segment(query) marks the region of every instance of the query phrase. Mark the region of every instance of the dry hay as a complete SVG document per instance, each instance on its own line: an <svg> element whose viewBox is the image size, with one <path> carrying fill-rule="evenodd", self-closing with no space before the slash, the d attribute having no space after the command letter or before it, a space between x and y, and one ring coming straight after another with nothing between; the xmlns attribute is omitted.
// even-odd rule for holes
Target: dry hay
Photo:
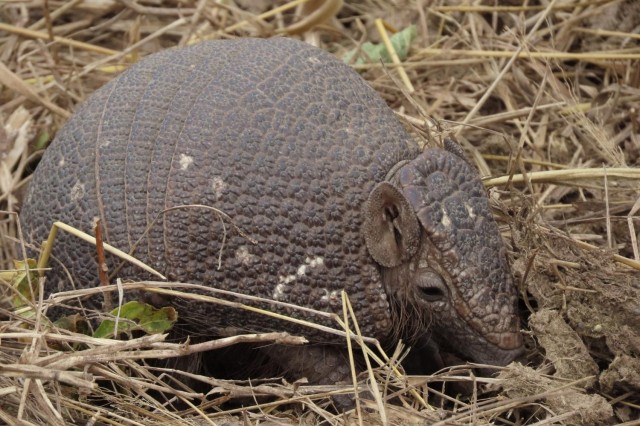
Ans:
<svg viewBox="0 0 640 426"><path fill-rule="evenodd" d="M640 414L640 258L638 249L640 154L640 9L636 0L427 1L346 1L336 18L316 20L314 11L275 1L29 1L11 0L0 3L0 209L15 212L40 149L52 137L80 101L139 57L161 49L206 38L269 36L288 32L340 55L368 41L380 42L386 33L415 24L418 32L407 58L384 66L379 63L354 65L416 134L434 142L443 134L455 134L486 179L519 285L528 350L526 359L503 370L498 379L474 379L466 368L456 367L437 376L405 378L383 368L375 372L382 393L401 397L401 405L371 405L358 416L337 416L326 410L326 391L348 390L348 386L319 389L275 380L264 382L229 382L207 377L194 378L211 390L207 396L180 383L188 374L176 374L172 380L143 360L201 350L164 342L161 335L149 335L126 341L93 338L47 328L41 315L26 321L9 311L10 290L5 282L0 289L0 421L10 424L193 424L362 422L474 424L595 424L634 423ZM17 256L10 238L16 235L16 215L6 214L0 224L0 268L9 269ZM431 387L424 400L405 388L424 389L437 380L468 383L472 396L449 397ZM271 400L243 409L219 410L220 404L232 400L253 403L251 395L271 395ZM259 336L245 339L279 339L283 336Z"/></svg>

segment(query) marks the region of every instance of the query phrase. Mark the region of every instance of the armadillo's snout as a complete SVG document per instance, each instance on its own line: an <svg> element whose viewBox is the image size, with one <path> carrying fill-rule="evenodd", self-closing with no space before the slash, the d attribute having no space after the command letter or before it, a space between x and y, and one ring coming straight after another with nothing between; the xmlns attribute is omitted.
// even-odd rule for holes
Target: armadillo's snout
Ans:
<svg viewBox="0 0 640 426"><path fill-rule="evenodd" d="M501 349L506 350L513 350L522 347L523 343L523 339L519 327L519 319L514 315L508 327L506 327L501 330L495 330L492 332L485 332L484 335L487 341Z"/></svg>
<svg viewBox="0 0 640 426"><path fill-rule="evenodd" d="M523 353L523 338L520 328L520 318L514 313L502 312L500 313L493 313L475 317L464 324L470 329L462 346L459 341L457 350L478 363L489 364L499 366L503 366L509 363ZM504 307L515 307L515 302L501 305ZM465 304L460 304L461 309L465 308ZM471 334L475 338L469 339Z"/></svg>
<svg viewBox="0 0 640 426"><path fill-rule="evenodd" d="M515 333L505 333L501 335L501 340L502 344L494 351L486 361L491 364L498 366L503 366L508 364L523 354L524 350L522 335L519 331Z"/></svg>
<svg viewBox="0 0 640 426"><path fill-rule="evenodd" d="M512 315L509 321L504 322L505 327L501 330L496 330L491 333L486 333L485 338L489 344L489 348L483 361L498 366L502 366L507 365L523 353L524 349L523 340L523 336L520 330L519 318L515 315Z"/></svg>
<svg viewBox="0 0 640 426"><path fill-rule="evenodd" d="M497 346L502 349L507 350L513 350L522 348L523 342L522 334L518 331L514 332L501 333L498 337L497 342L498 340Z"/></svg>

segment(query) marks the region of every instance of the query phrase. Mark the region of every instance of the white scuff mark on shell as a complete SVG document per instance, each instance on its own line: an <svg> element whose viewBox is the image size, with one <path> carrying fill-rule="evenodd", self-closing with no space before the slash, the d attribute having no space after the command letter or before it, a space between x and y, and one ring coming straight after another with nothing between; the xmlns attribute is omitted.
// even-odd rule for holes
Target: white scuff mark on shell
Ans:
<svg viewBox="0 0 640 426"><path fill-rule="evenodd" d="M308 257L305 260L305 261L310 267L315 268L315 267L324 265L324 259L321 257L317 256L313 259L312 259Z"/></svg>
<svg viewBox="0 0 640 426"><path fill-rule="evenodd" d="M59 167L63 167L65 165L65 161L66 162L64 157L63 157L59 160L58 165Z"/></svg>
<svg viewBox="0 0 640 426"><path fill-rule="evenodd" d="M257 257L256 255L252 254L247 250L249 249L245 246L241 246L236 250L235 255L235 256L242 264L247 265L251 264Z"/></svg>
<svg viewBox="0 0 640 426"><path fill-rule="evenodd" d="M307 257L304 264L300 265L297 269L296 273L285 276L279 276L279 282L274 291L272 297L275 300L283 300L284 294L285 286L290 284L298 278L304 276L310 268L316 268L324 265L324 258L317 256L313 258Z"/></svg>
<svg viewBox="0 0 640 426"><path fill-rule="evenodd" d="M329 292L328 289L323 289L324 294L321 296L321 300L328 303L332 305L336 305L340 303L341 303L340 292L340 290L333 290Z"/></svg>
<svg viewBox="0 0 640 426"><path fill-rule="evenodd" d="M442 212L443 214L443 216L441 222L442 223L444 227L449 228L451 225L451 221L446 211L443 206Z"/></svg>
<svg viewBox="0 0 640 426"><path fill-rule="evenodd" d="M81 181L77 181L71 189L70 191L70 195L71 199L75 200L79 200L83 198L85 194L85 184L80 182Z"/></svg>
<svg viewBox="0 0 640 426"><path fill-rule="evenodd" d="M313 268L324 265L324 259L321 257L316 256L318 257L316 257L312 259L308 257L305 260L305 264L301 265L298 269L296 275L299 277L303 276L306 274L307 268ZM295 280L295 275L294 278Z"/></svg>
<svg viewBox="0 0 640 426"><path fill-rule="evenodd" d="M100 148L104 148L108 147L111 143L112 142L108 139L102 139L99 144Z"/></svg>
<svg viewBox="0 0 640 426"><path fill-rule="evenodd" d="M212 189L213 189L216 201L217 201L222 197L222 193L227 189L227 185L221 177L217 176L212 179Z"/></svg>
<svg viewBox="0 0 640 426"><path fill-rule="evenodd" d="M470 218L475 218L476 216L475 211L474 213L473 207L466 203L465 202L465 207L468 213Z"/></svg>
<svg viewBox="0 0 640 426"><path fill-rule="evenodd" d="M296 279L296 275L289 275L287 276L280 276L279 279L279 283L282 284L288 284L295 280Z"/></svg>
<svg viewBox="0 0 640 426"><path fill-rule="evenodd" d="M321 63L320 59L314 56L308 58L308 61L314 64L318 64Z"/></svg>
<svg viewBox="0 0 640 426"><path fill-rule="evenodd" d="M276 287L273 293L272 298L275 300L282 300L284 297L284 290L286 285L285 283L281 283L276 286Z"/></svg>
<svg viewBox="0 0 640 426"><path fill-rule="evenodd" d="M194 162L193 157L189 156L185 154L181 154L180 157L180 161L179 159L181 170L185 170Z"/></svg>

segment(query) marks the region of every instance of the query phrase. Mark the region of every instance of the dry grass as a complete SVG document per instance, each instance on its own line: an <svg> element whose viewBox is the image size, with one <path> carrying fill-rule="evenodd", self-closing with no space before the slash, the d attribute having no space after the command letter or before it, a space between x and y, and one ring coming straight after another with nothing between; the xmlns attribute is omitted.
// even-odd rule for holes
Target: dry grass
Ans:
<svg viewBox="0 0 640 426"><path fill-rule="evenodd" d="M415 23L418 35L407 59L394 58L394 63L354 65L416 134L431 141L443 134L455 134L486 179L521 291L528 345L527 366L511 365L496 379L476 379L459 366L436 376L406 378L389 367L371 370L382 396L399 396L401 405L374 403L358 415L337 416L327 409L327 392L348 392L348 386L319 389L276 380L250 383L225 381L160 369L146 364L148 358L181 355L203 349L164 342L164 336L152 335L126 341L97 339L46 327L41 314L26 321L8 309L9 287L2 283L0 295L0 421L9 424L219 424L225 421L252 423L335 423L538 424L636 423L640 412L640 251L638 247L640 195L640 5L634 1L571 0L491 1L346 1L336 18L320 22L312 11L294 7L303 1L104 1L8 0L0 5L0 209L15 213L39 150L49 140L83 99L137 59L152 52L205 39L292 33L339 55L367 41L385 42L389 32ZM11 259L23 257L16 253L10 237L16 235L16 215L6 214L0 223L0 268L12 269ZM473 391L469 397L452 398L429 385L437 380L466 383ZM269 395L242 409L220 408L227 401L251 402L254 395ZM272 335L237 338L262 341L284 337ZM194 381L204 385L208 393L189 387ZM428 389L423 398L411 389ZM482 393L499 386L502 392ZM234 340L207 345L235 344Z"/></svg>

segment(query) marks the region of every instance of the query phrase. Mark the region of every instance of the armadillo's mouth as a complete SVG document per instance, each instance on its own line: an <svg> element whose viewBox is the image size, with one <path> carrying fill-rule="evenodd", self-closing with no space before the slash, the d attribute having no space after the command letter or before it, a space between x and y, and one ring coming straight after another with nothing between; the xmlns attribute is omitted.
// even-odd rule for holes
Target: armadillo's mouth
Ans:
<svg viewBox="0 0 640 426"><path fill-rule="evenodd" d="M442 344L438 356L442 366L464 364L468 361L481 365L474 369L479 376L490 377L494 375L499 371L497 367L502 367L507 365L522 355L524 351L524 346L522 345L512 349L505 349L499 348L487 342L475 341L468 341L469 345L455 347L451 345ZM436 342L439 347L441 342ZM514 340L519 340L515 336Z"/></svg>
<svg viewBox="0 0 640 426"><path fill-rule="evenodd" d="M444 349L450 351L464 359L480 364L485 364L495 366L504 366L510 363L523 354L524 350L522 335L519 331L513 332L496 333L493 340L501 342L501 347L487 340L485 335L483 338L478 335L467 338L464 344L456 344L441 338L437 341Z"/></svg>
<svg viewBox="0 0 640 426"><path fill-rule="evenodd" d="M467 321L468 326L480 336L491 346L499 350L507 352L521 348L523 344L523 340L519 325L519 319L515 314L508 317L504 318L502 327L496 328L492 331L488 329L484 318L474 317ZM464 309L459 309L458 312L463 317L470 314L466 305L461 305Z"/></svg>
<svg viewBox="0 0 640 426"><path fill-rule="evenodd" d="M475 361L479 363L488 364L498 366L504 366L510 363L524 353L524 347L521 343L520 345L511 349L495 348L495 350L488 351L486 354L482 353L478 354L479 355ZM522 339L520 336L520 342Z"/></svg>
<svg viewBox="0 0 640 426"><path fill-rule="evenodd" d="M475 363L486 364L497 366L504 366L510 363L520 356L524 351L522 335L519 331L517 332L500 333L499 339L494 339L500 342L500 346L493 343L485 342L485 344L475 350L470 356Z"/></svg>

